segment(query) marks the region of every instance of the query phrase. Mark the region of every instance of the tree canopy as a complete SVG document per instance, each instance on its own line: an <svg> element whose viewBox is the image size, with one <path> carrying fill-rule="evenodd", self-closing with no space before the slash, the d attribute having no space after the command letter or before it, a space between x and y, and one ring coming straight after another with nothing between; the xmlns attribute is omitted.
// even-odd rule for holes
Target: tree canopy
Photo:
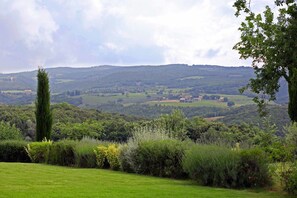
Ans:
<svg viewBox="0 0 297 198"><path fill-rule="evenodd" d="M236 0L234 4L236 11L235 15L238 16L242 15L246 17L239 28L241 35L241 39L234 47L239 53L241 58L246 59L251 58L256 77L250 80L249 84L242 91L249 89L262 96L268 96L268 100L276 100L276 92L278 92L280 86L279 81L283 77L288 83L289 100L288 109L289 115L292 121L297 122L297 49L297 4L295 0L275 0L273 9L268 6L266 6L263 12L255 13L251 7L251 1L243 0ZM265 105L266 98L257 96L253 100L258 103L260 108Z"/></svg>

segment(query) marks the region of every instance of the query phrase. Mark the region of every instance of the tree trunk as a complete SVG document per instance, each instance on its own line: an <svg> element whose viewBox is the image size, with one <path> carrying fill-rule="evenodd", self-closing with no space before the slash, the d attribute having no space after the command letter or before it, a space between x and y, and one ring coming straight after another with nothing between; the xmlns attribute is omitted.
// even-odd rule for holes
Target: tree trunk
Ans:
<svg viewBox="0 0 297 198"><path fill-rule="evenodd" d="M292 122L297 122L297 68L293 68L290 72L289 77L288 88L289 98L288 111L290 118Z"/></svg>

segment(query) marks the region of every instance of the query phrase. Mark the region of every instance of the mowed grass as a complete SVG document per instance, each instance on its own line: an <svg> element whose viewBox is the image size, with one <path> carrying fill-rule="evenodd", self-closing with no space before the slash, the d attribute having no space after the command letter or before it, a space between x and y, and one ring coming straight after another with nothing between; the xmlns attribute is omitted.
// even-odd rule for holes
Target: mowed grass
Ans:
<svg viewBox="0 0 297 198"><path fill-rule="evenodd" d="M53 197L103 197L136 197L157 197L184 197L189 198L193 197L218 198L230 197L243 198L258 197L256 198L282 197L286 197L278 193L262 191L258 192L247 190L235 190L205 187L199 186L189 181L166 179L125 173L113 171L96 169L83 169L35 164L13 163L0 163L0 197L44 197L48 198Z"/></svg>

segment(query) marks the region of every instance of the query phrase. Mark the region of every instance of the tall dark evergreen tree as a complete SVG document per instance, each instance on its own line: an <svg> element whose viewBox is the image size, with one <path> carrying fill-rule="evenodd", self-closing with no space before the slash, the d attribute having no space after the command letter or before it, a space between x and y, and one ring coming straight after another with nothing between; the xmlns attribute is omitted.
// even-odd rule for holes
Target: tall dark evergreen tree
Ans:
<svg viewBox="0 0 297 198"><path fill-rule="evenodd" d="M35 104L36 108L35 114L36 118L36 140L38 141L42 141L45 137L48 141L49 140L51 136L52 124L52 115L50 107L50 97L49 82L48 75L44 69L39 68L37 76L38 82L37 92L37 96Z"/></svg>

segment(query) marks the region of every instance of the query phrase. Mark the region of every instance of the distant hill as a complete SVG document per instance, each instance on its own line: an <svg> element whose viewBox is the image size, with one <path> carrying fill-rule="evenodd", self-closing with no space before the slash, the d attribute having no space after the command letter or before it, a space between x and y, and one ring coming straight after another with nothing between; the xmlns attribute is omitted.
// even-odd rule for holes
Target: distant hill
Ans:
<svg viewBox="0 0 297 198"><path fill-rule="evenodd" d="M253 69L249 67L229 67L202 65L195 65L191 66L180 64L171 64L173 65L151 66L132 66L128 67L110 66L99 66L87 68L72 68L68 67L52 68L46 69L49 74L51 90L54 96L68 91L78 90L87 93L91 92L104 93L123 92L127 91L144 90L158 86L163 86L169 88L184 89L188 89L188 93L209 93L214 94L218 93L223 94L238 94L238 89L247 84L250 78L254 77ZM16 93L13 98L9 94L5 94L5 91L31 90L33 94L36 88L36 70L29 72L25 72L9 74L0 74L0 90L2 91L0 95L0 103L8 104L27 104L35 98L27 96L25 102L18 98ZM283 103L287 101L288 95L285 86L285 82L282 82L282 86L278 95L279 101ZM79 103L76 100L73 104ZM251 95L249 92L244 94Z"/></svg>

